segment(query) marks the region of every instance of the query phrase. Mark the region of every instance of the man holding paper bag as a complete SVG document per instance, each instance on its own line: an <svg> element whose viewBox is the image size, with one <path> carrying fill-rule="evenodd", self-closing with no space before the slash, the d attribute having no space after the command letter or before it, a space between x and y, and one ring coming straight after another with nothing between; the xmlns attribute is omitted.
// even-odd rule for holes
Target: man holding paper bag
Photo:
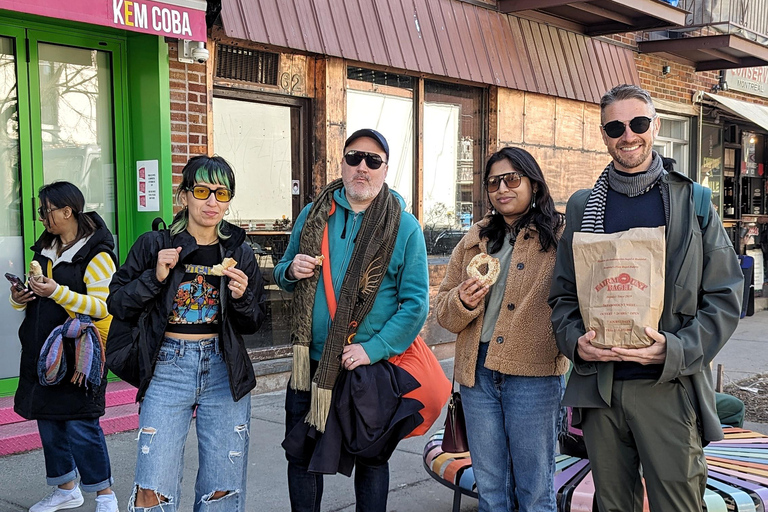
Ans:
<svg viewBox="0 0 768 512"><path fill-rule="evenodd" d="M698 218L692 183L686 176L665 170L662 158L651 149L661 124L648 92L634 85L620 85L607 92L601 100L601 134L612 159L592 189L578 191L569 199L566 212L566 228L559 245L549 301L557 346L574 364L562 403L573 407L573 424L582 428L592 466L599 512L621 512L642 510L644 478L651 512L702 510L707 471L702 446L723 436L715 408L715 398L709 364L735 329L739 319L743 277L732 245L712 204L706 223Z"/></svg>

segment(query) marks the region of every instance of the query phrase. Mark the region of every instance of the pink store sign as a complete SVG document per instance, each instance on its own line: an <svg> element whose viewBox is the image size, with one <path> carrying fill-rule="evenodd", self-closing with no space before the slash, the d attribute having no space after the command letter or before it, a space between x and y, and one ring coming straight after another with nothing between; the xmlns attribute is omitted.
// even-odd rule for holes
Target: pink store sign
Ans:
<svg viewBox="0 0 768 512"><path fill-rule="evenodd" d="M206 2L202 0L153 1L149 0L70 0L66 2L59 0L0 0L0 9L13 11L123 29L132 31L195 41L206 41L207 37L205 14L206 14Z"/></svg>

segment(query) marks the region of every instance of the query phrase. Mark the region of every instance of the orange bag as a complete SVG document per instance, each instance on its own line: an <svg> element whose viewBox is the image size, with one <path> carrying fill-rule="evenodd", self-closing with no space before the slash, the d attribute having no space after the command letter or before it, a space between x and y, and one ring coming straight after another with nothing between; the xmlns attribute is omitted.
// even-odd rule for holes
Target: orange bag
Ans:
<svg viewBox="0 0 768 512"><path fill-rule="evenodd" d="M420 387L403 396L417 400L425 406L419 412L424 421L405 438L423 435L428 431L439 416L452 391L452 384L447 378L434 354L421 337L419 334L405 352L389 359L390 363L403 369L419 382ZM330 269L330 258L328 232L328 227L326 223L323 235L321 250L324 260L322 269L326 299L331 317L334 317L337 305L336 297L330 284L332 280ZM329 212L329 218L335 211L335 201Z"/></svg>
<svg viewBox="0 0 768 512"><path fill-rule="evenodd" d="M403 397L419 400L424 406L419 412L424 421L405 438L426 434L440 414L451 393L451 383L447 378L439 362L431 350L419 334L405 352L389 359L390 363L405 370L422 385Z"/></svg>

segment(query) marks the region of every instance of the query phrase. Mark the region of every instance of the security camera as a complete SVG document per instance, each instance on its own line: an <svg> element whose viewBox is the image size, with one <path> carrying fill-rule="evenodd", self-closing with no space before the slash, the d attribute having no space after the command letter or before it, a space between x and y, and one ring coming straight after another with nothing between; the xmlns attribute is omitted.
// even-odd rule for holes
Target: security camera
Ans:
<svg viewBox="0 0 768 512"><path fill-rule="evenodd" d="M187 40L179 40L178 47L178 58L179 62L190 63L190 64L195 63L203 64L209 59L210 53L205 47L205 43L201 42L195 42Z"/></svg>
<svg viewBox="0 0 768 512"><path fill-rule="evenodd" d="M193 48L191 53L193 58L197 63L202 64L206 62L209 58L209 51L204 47L204 43L199 42L197 47Z"/></svg>

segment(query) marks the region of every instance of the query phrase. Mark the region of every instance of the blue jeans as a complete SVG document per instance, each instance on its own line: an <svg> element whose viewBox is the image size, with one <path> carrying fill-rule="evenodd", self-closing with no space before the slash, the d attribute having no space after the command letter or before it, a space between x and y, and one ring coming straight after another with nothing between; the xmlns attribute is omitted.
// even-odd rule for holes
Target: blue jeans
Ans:
<svg viewBox="0 0 768 512"><path fill-rule="evenodd" d="M43 447L46 468L47 484L53 486L62 485L75 479L79 473L81 477L81 488L87 492L96 492L109 488L113 482L108 452L103 432L100 426L98 418L79 420L38 420L37 424Z"/></svg>
<svg viewBox="0 0 768 512"><path fill-rule="evenodd" d="M312 446L308 443L308 448L303 459L298 459L285 454L288 461L288 485L292 512L319 512L323 491L323 475L310 473L308 469ZM364 458L355 459L354 484L356 499L356 512L385 512L389 485L389 463L381 465L369 464ZM286 395L286 435L300 422L304 420L310 408L310 392L292 390L289 383ZM317 366L313 364L311 370Z"/></svg>
<svg viewBox="0 0 768 512"><path fill-rule="evenodd" d="M227 368L215 337L197 341L182 340L166 337L161 347L153 376L140 408L134 493L129 502L128 511L173 512L190 508L180 506L181 478L183 470L184 447L191 423L193 412L197 412L196 427L198 439L199 466L195 486L194 512L237 512L245 510L246 478L251 408L249 394L237 402L232 399ZM166 502L151 508L135 507L135 494L138 487L153 491ZM217 491L226 492L222 498L212 498Z"/></svg>
<svg viewBox="0 0 768 512"><path fill-rule="evenodd" d="M561 400L564 389L564 376L530 377L509 375L486 369L484 365L489 343L480 343L474 387L460 386L475 479L479 492L479 512L519 511L524 512L557 512L554 485L556 442Z"/></svg>

